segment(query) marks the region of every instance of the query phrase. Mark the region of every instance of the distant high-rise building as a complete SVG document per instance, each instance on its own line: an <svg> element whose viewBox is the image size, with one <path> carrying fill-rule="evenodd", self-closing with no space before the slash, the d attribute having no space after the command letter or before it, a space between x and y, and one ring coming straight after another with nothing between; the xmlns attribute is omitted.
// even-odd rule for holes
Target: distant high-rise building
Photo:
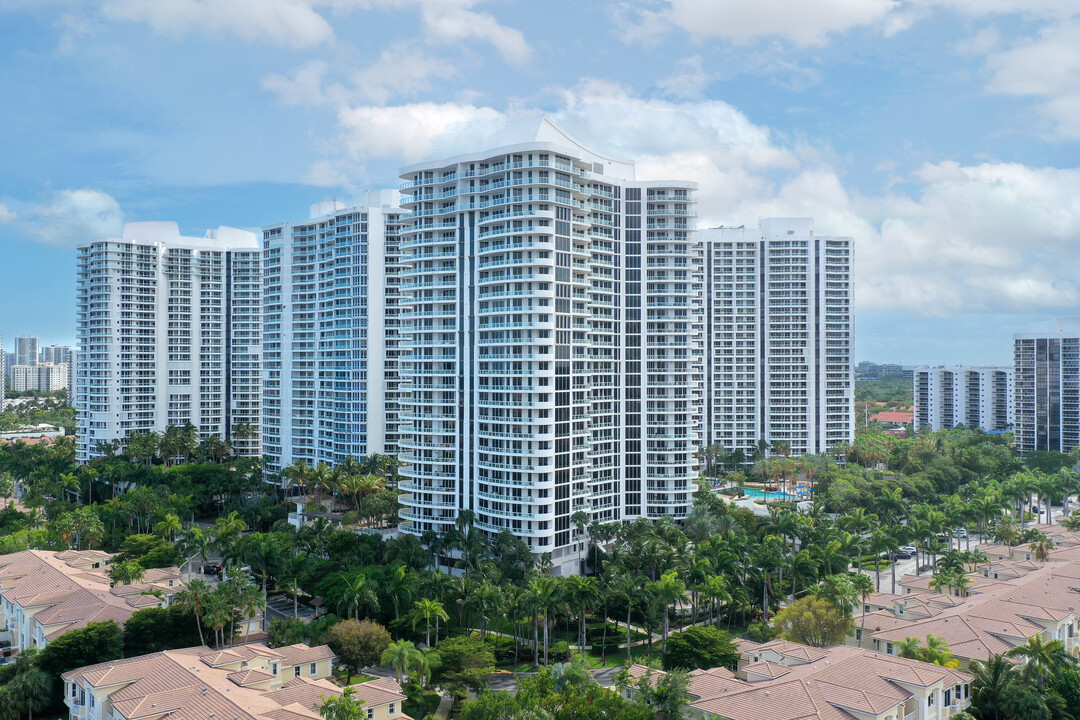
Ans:
<svg viewBox="0 0 1080 720"><path fill-rule="evenodd" d="M23 335L16 338L15 352L16 358L16 365L30 366L35 365L39 362L39 338L29 335Z"/></svg>
<svg viewBox="0 0 1080 720"><path fill-rule="evenodd" d="M264 261L263 454L268 458L267 471L274 473L295 462L337 464L349 456L358 457L372 453L397 453L398 420L398 231L400 211L397 192L369 193L366 205L346 208L338 202L313 205L310 220L266 226L263 230L263 257Z"/></svg>
<svg viewBox="0 0 1080 720"><path fill-rule="evenodd" d="M70 369L67 363L42 362L35 365L15 365L12 369L12 390L18 392L34 391L43 392L53 392L67 389L70 376Z"/></svg>
<svg viewBox="0 0 1080 720"><path fill-rule="evenodd" d="M1053 451L1068 452L1080 446L1080 317L1058 320L1056 333L1027 333L1014 335L1015 404L1014 421L1015 446L1022 453L1037 451Z"/></svg>
<svg viewBox="0 0 1080 720"><path fill-rule="evenodd" d="M56 345L52 345L42 348L40 358L41 362L51 362L56 364L73 362L73 350L71 346Z"/></svg>
<svg viewBox="0 0 1080 720"><path fill-rule="evenodd" d="M493 537L505 529L524 540L534 553L550 553L557 572L576 572L584 540L573 531L576 511L597 522L685 516L692 506L701 420L702 366L701 247L695 235L695 184L684 181L638 181L632 164L587 150L546 118L513 124L497 148L403 168L401 233L402 385L401 400L402 530L414 534L451 529L462 511L472 511L475 529Z"/></svg>
<svg viewBox="0 0 1080 720"><path fill-rule="evenodd" d="M78 345L75 397L77 416L77 456L82 462L90 459L101 441L122 440L131 432L164 432L168 426L193 423L200 436L228 437L240 425L252 426L250 439L234 439L234 452L258 457L261 387L261 250L255 234L227 227L209 231L204 238L181 237L176 222L126 223L122 237L79 245L77 280L77 325Z"/></svg>
<svg viewBox="0 0 1080 720"><path fill-rule="evenodd" d="M1000 431L1012 427L1014 420L1014 368L1003 367L923 366L914 369L913 386L914 408L914 423L916 431L949 429L958 425L990 431Z"/></svg>
<svg viewBox="0 0 1080 720"><path fill-rule="evenodd" d="M853 239L815 235L811 218L762 219L759 229L721 227L700 231L705 253L706 318L705 441L751 456L760 439L786 445L791 454L824 453L838 443L850 442L854 438L852 353L853 349L852 300Z"/></svg>
<svg viewBox="0 0 1080 720"><path fill-rule="evenodd" d="M12 352L0 351L3 356L5 378L10 380L12 369L15 363L15 354Z"/></svg>

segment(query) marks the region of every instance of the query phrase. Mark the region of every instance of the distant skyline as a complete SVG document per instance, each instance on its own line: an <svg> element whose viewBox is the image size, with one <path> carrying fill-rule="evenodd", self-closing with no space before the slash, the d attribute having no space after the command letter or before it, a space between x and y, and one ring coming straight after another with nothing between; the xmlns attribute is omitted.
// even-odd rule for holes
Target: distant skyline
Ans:
<svg viewBox="0 0 1080 720"><path fill-rule="evenodd" d="M818 233L856 237L856 359L882 362L994 364L1011 363L1012 333L1052 330L1056 317L1080 316L1080 3L1073 0L761 0L752 4L703 0L557 2L429 0L0 0L0 87L8 111L0 117L6 155L0 169L0 328L8 351L19 334L36 334L44 344L74 344L74 245L118 232L124 220L176 220L187 235L225 224L249 229L304 216L310 204L329 198L351 200L368 188L395 187L400 165L490 146L507 119L543 111L596 151L635 160L640 178L697 180L701 226L755 224L760 217L813 215Z"/></svg>

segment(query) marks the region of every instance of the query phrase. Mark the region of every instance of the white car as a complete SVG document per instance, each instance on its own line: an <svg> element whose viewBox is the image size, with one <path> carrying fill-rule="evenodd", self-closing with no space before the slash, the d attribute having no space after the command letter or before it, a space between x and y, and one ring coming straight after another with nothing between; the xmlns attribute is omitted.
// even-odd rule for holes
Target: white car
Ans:
<svg viewBox="0 0 1080 720"><path fill-rule="evenodd" d="M900 552L908 553L913 556L917 553L917 549L913 546L906 546L898 548Z"/></svg>

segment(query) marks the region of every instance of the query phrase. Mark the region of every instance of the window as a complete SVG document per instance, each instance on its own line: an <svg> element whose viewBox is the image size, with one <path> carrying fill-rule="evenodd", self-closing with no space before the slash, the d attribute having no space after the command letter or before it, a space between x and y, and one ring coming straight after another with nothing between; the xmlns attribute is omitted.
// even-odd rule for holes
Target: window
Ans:
<svg viewBox="0 0 1080 720"><path fill-rule="evenodd" d="M390 703L388 706L388 715L392 718L395 714L396 710L395 703Z"/></svg>
<svg viewBox="0 0 1080 720"><path fill-rule="evenodd" d="M296 677L300 677L301 675L301 668L299 665L294 667L294 676Z"/></svg>
<svg viewBox="0 0 1080 720"><path fill-rule="evenodd" d="M862 638L862 630L860 629L856 629L855 632L855 639L861 642Z"/></svg>
<svg viewBox="0 0 1080 720"><path fill-rule="evenodd" d="M928 696L927 701L927 707L933 707L935 703L936 690L931 690Z"/></svg>
<svg viewBox="0 0 1080 720"><path fill-rule="evenodd" d="M372 708L368 708L366 712L366 717L367 715L368 720L373 720L374 716L374 709Z"/></svg>
<svg viewBox="0 0 1080 720"><path fill-rule="evenodd" d="M893 643L887 641L886 646L886 653L892 655L893 653Z"/></svg>
<svg viewBox="0 0 1080 720"><path fill-rule="evenodd" d="M314 676L317 674L317 663L310 663L309 666L309 675Z"/></svg>
<svg viewBox="0 0 1080 720"><path fill-rule="evenodd" d="M945 689L943 696L943 706L950 706L952 703L952 689Z"/></svg>
<svg viewBox="0 0 1080 720"><path fill-rule="evenodd" d="M272 663L271 666L271 670L273 675L277 675L278 673L278 663Z"/></svg>

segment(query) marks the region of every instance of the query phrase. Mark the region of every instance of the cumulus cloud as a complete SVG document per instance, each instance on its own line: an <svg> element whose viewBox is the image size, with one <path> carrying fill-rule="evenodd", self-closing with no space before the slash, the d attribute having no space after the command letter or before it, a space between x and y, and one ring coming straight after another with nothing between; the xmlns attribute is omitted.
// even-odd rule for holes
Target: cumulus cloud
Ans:
<svg viewBox="0 0 1080 720"><path fill-rule="evenodd" d="M352 81L359 95L377 104L384 104L394 95L411 96L431 89L433 81L450 79L457 74L457 69L443 58L434 57L405 43L392 45L382 52L375 63L354 73Z"/></svg>
<svg viewBox="0 0 1080 720"><path fill-rule="evenodd" d="M987 69L992 73L986 88L989 92L1014 96L1035 98L1039 102L1038 109L1047 123L1051 134L1063 139L1080 139L1080 74L1080 21L1073 20L1046 26L1034 37L1024 38L1006 49L990 54L987 60Z"/></svg>
<svg viewBox="0 0 1080 720"><path fill-rule="evenodd" d="M702 58L699 54L679 60L675 72L660 80L658 86L664 94L679 98L696 98L702 96L710 81L710 77L704 68Z"/></svg>
<svg viewBox="0 0 1080 720"><path fill-rule="evenodd" d="M745 43L763 37L781 37L800 47L825 45L832 34L844 32L855 27L880 24L900 4L891 0L803 0L794 3L787 0L756 0L752 2L717 2L713 0L667 0L661 4L643 8L638 4L622 4L622 13L636 15L637 21L624 21L622 28L630 40L647 40L666 28L673 27L685 31L697 42L713 38L720 38L737 43Z"/></svg>
<svg viewBox="0 0 1080 720"><path fill-rule="evenodd" d="M525 65L532 56L532 50L520 30L502 25L489 13L476 11L471 9L477 4L475 0L419 0L425 33L429 40L446 44L457 44L471 39L491 44L505 61L517 65Z"/></svg>
<svg viewBox="0 0 1080 720"><path fill-rule="evenodd" d="M8 208L4 203L0 203L0 224L7 224L17 219L16 213Z"/></svg>
<svg viewBox="0 0 1080 720"><path fill-rule="evenodd" d="M49 201L33 208L28 219L28 235L38 241L49 245L72 246L85 241L118 236L122 230L123 213L118 202L106 192L90 188L67 189L56 192Z"/></svg>
<svg viewBox="0 0 1080 720"><path fill-rule="evenodd" d="M266 41L286 47L303 48L332 40L335 35L328 21L312 7L312 2L304 0L103 0L102 11L106 16L115 19L147 23L158 33L169 35L183 35L195 32L213 35L226 34L235 36L247 41Z"/></svg>

